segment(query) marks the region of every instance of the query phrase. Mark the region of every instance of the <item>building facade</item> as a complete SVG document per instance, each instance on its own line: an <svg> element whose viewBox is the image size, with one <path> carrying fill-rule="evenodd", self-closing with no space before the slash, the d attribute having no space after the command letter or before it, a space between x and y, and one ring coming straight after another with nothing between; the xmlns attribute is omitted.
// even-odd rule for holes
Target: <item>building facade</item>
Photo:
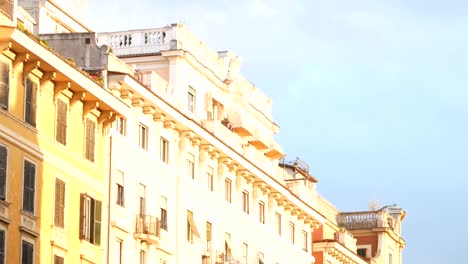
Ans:
<svg viewBox="0 0 468 264"><path fill-rule="evenodd" d="M213 52L180 23L154 29L95 34L54 1L20 1L20 5L4 3L1 7L0 40L2 44L0 89L0 186L0 241L0 263L243 263L365 263L400 264L404 241L401 237L401 222L406 214L397 205L370 212L341 213L317 194L316 189L317 179L310 174L307 164L299 159L286 161L281 147L273 138L280 131L271 114L271 100L241 75L239 58L229 52Z"/></svg>

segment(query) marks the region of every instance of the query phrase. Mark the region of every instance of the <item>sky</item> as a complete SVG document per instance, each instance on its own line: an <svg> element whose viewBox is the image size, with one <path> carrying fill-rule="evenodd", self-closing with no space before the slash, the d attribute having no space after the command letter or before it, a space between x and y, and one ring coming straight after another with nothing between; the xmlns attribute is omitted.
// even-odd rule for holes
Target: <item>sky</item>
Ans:
<svg viewBox="0 0 468 264"><path fill-rule="evenodd" d="M390 1L362 0L228 0L206 1L182 0L166 1L144 0L88 0L88 25L97 32L161 27L171 23L182 22L213 50L230 50L241 58L243 75L273 99L273 117L281 129L276 138L286 152L288 160L299 157L310 165L310 171L319 181L317 188L320 193L342 211L367 210L369 202L378 200L381 205L398 204L408 212L403 224L403 235L407 243L402 260L404 264L423 263L462 263L468 248L468 232L461 223L468 218L468 95L468 33L468 2L463 0L394 0Z"/></svg>

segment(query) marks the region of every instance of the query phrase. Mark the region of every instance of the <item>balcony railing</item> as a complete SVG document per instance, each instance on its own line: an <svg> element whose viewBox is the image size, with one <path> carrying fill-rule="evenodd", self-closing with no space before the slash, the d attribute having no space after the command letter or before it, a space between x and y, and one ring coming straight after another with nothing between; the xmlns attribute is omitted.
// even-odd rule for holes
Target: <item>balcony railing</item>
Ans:
<svg viewBox="0 0 468 264"><path fill-rule="evenodd" d="M383 211L368 211L364 212L344 212L339 214L337 219L339 226L345 227L345 228L350 230L375 228L378 227L383 227Z"/></svg>
<svg viewBox="0 0 468 264"><path fill-rule="evenodd" d="M153 244L155 244L159 243L161 225L159 219L156 217L148 215L137 215L136 218L136 225L134 237L142 240L143 241Z"/></svg>

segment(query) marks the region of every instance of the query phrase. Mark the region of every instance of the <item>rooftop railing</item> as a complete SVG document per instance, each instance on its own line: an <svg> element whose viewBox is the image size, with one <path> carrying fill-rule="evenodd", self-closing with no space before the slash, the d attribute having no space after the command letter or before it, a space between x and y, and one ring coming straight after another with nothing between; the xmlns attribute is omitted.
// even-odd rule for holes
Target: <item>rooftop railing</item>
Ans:
<svg viewBox="0 0 468 264"><path fill-rule="evenodd" d="M350 230L357 229L366 229L379 227L383 227L383 223L384 213L383 211L367 211L365 212L344 212L339 214L337 218L338 225Z"/></svg>

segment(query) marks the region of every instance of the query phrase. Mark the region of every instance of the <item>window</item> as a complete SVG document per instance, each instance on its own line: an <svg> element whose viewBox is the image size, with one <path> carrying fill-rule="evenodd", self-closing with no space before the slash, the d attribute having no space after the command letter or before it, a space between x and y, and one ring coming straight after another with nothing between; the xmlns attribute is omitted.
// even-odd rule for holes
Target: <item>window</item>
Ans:
<svg viewBox="0 0 468 264"><path fill-rule="evenodd" d="M101 237L101 211L102 205L101 201L96 200L84 194L81 194L80 205L80 238L89 242L96 245L100 245Z"/></svg>
<svg viewBox="0 0 468 264"><path fill-rule="evenodd" d="M139 184L138 188L139 202L139 211L140 215L146 215L146 186L142 184Z"/></svg>
<svg viewBox="0 0 468 264"><path fill-rule="evenodd" d="M160 157L161 161L162 161L167 164L168 162L169 164L169 141L162 137L160 139Z"/></svg>
<svg viewBox="0 0 468 264"><path fill-rule="evenodd" d="M367 248L358 248L357 251L357 255L358 255L363 258L367 258Z"/></svg>
<svg viewBox="0 0 468 264"><path fill-rule="evenodd" d="M281 214L277 213L275 213L276 223L277 232L281 237Z"/></svg>
<svg viewBox="0 0 468 264"><path fill-rule="evenodd" d="M231 180L227 179L225 179L225 197L226 201L230 202L231 204L232 199L231 194L232 184Z"/></svg>
<svg viewBox="0 0 468 264"><path fill-rule="evenodd" d="M206 222L206 239L207 245L206 249L209 250L211 250L212 236L212 224L210 222Z"/></svg>
<svg viewBox="0 0 468 264"><path fill-rule="evenodd" d="M231 242L231 235L229 233L225 233L225 261L230 261L232 259L231 250L232 249Z"/></svg>
<svg viewBox="0 0 468 264"><path fill-rule="evenodd" d="M126 134L126 119L122 117L117 117L114 123L115 129L118 133L125 136Z"/></svg>
<svg viewBox="0 0 468 264"><path fill-rule="evenodd" d="M393 257L391 253L389 253L388 258L389 256L388 260L388 264L392 264L393 262Z"/></svg>
<svg viewBox="0 0 468 264"><path fill-rule="evenodd" d="M194 221L193 214L191 211L187 211L187 240L188 242L193 244L194 242L194 236L200 237L199 233Z"/></svg>
<svg viewBox="0 0 468 264"><path fill-rule="evenodd" d="M206 172L207 176L207 184L208 190L213 191L214 189L214 169L212 167L208 167Z"/></svg>
<svg viewBox="0 0 468 264"><path fill-rule="evenodd" d="M146 264L146 252L144 250L140 250L140 264Z"/></svg>
<svg viewBox="0 0 468 264"><path fill-rule="evenodd" d="M116 189L117 193L116 202L117 205L124 207L124 173L121 171L117 171L115 175Z"/></svg>
<svg viewBox="0 0 468 264"><path fill-rule="evenodd" d="M36 110L37 104L36 106L37 100L36 101L37 91L37 84L28 78L26 79L25 90L26 88L25 95L25 122L33 126L37 125L36 124Z"/></svg>
<svg viewBox="0 0 468 264"><path fill-rule="evenodd" d="M265 206L264 202L259 202L259 222L263 224L265 223Z"/></svg>
<svg viewBox="0 0 468 264"><path fill-rule="evenodd" d="M5 230L0 230L0 264L4 264L5 262L5 248L6 250L5 241L6 243L5 234Z"/></svg>
<svg viewBox="0 0 468 264"><path fill-rule="evenodd" d="M30 213L34 214L34 210L35 190L35 183L36 167L33 163L26 161L25 160L24 165L23 192L23 210Z"/></svg>
<svg viewBox="0 0 468 264"><path fill-rule="evenodd" d="M0 108L6 110L8 109L9 93L9 65L5 63L0 63Z"/></svg>
<svg viewBox="0 0 468 264"><path fill-rule="evenodd" d="M54 264L64 264L64 258L60 256L54 255Z"/></svg>
<svg viewBox="0 0 468 264"><path fill-rule="evenodd" d="M161 196L161 213L160 217L161 225L161 229L166 230L167 232L168 228L167 213L167 198L163 196Z"/></svg>
<svg viewBox="0 0 468 264"><path fill-rule="evenodd" d="M243 256L244 262L242 263L248 263L248 244L244 243L243 244Z"/></svg>
<svg viewBox="0 0 468 264"><path fill-rule="evenodd" d="M223 105L215 100L211 100L212 102L210 106L208 107L207 116L207 120L218 120L222 119L223 115L223 109L224 111Z"/></svg>
<svg viewBox="0 0 468 264"><path fill-rule="evenodd" d="M34 248L33 244L28 242L24 240L22 240L22 252L21 263L24 264L33 264L33 252Z"/></svg>
<svg viewBox="0 0 468 264"><path fill-rule="evenodd" d="M65 182L61 181L60 179L56 179L55 182L55 197L54 218L54 224L55 226L63 228L64 226L64 218L65 198Z"/></svg>
<svg viewBox="0 0 468 264"><path fill-rule="evenodd" d="M303 240L303 244L302 249L307 252L308 252L308 232L306 231L302 231Z"/></svg>
<svg viewBox="0 0 468 264"><path fill-rule="evenodd" d="M243 191L242 194L242 210L246 213L248 214L249 212L249 193L247 191Z"/></svg>
<svg viewBox="0 0 468 264"><path fill-rule="evenodd" d="M195 109L196 99L196 90L189 86L188 89L188 101L187 108L190 112L195 113L196 107Z"/></svg>
<svg viewBox="0 0 468 264"><path fill-rule="evenodd" d="M144 149L147 150L148 148L148 128L142 124L140 122L139 127L139 146Z"/></svg>
<svg viewBox="0 0 468 264"><path fill-rule="evenodd" d="M60 100L57 100L56 127L56 141L64 145L66 145L67 120L67 105L64 101Z"/></svg>
<svg viewBox="0 0 468 264"><path fill-rule="evenodd" d="M113 263L120 264L122 264L122 246L123 242L122 240L117 238L118 239L115 239L115 251L114 259Z"/></svg>
<svg viewBox="0 0 468 264"><path fill-rule="evenodd" d="M261 252L259 252L258 255L258 264L264 264L264 254Z"/></svg>
<svg viewBox="0 0 468 264"><path fill-rule="evenodd" d="M0 146L0 199L2 200L6 200L6 179L7 173L6 175L7 167L7 148L3 146Z"/></svg>
<svg viewBox="0 0 468 264"><path fill-rule="evenodd" d="M193 154L189 153L188 152L187 159L187 173L190 178L195 179L195 158Z"/></svg>
<svg viewBox="0 0 468 264"><path fill-rule="evenodd" d="M294 223L290 222L289 225L289 239L292 244L296 243L295 242L295 227Z"/></svg>
<svg viewBox="0 0 468 264"><path fill-rule="evenodd" d="M89 119L86 119L86 124L85 153L85 158L92 162L94 162L95 139L95 122Z"/></svg>

